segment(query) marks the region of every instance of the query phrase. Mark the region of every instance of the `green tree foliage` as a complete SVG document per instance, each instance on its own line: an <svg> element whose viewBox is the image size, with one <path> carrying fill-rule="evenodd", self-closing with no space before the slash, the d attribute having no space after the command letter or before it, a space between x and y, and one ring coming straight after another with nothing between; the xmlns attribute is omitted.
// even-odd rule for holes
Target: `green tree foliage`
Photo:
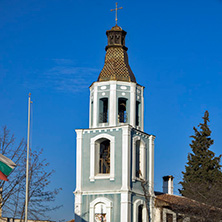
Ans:
<svg viewBox="0 0 222 222"><path fill-rule="evenodd" d="M193 139L190 145L192 152L188 154L188 161L185 167L185 172L183 172L183 181L179 183L183 186L179 192L184 196L209 205L222 208L222 174L220 162L221 155L218 157L215 156L215 153L210 150L210 146L215 142L211 138L211 131L208 124L209 122L209 115L208 111L206 111L203 118L203 123L198 124L198 128L194 127L194 135L190 137Z"/></svg>

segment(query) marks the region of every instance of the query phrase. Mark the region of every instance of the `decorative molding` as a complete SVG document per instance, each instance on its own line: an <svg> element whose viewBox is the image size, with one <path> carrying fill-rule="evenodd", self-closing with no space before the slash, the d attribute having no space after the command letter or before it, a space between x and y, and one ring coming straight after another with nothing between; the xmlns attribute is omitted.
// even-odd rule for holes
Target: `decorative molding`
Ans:
<svg viewBox="0 0 222 222"><path fill-rule="evenodd" d="M120 86L120 89L125 90L127 90L127 87L125 86Z"/></svg>
<svg viewBox="0 0 222 222"><path fill-rule="evenodd" d="M102 195L111 194L120 194L126 191L121 190L117 190L115 187L114 190L108 189L110 190L101 190L97 191L93 190L83 191L80 193L83 195L94 195L98 194ZM144 193L141 189L141 192L137 191L132 191L131 189L127 192L131 194L136 194L137 196L144 197Z"/></svg>
<svg viewBox="0 0 222 222"><path fill-rule="evenodd" d="M107 86L101 86L100 89L103 90L107 89Z"/></svg>

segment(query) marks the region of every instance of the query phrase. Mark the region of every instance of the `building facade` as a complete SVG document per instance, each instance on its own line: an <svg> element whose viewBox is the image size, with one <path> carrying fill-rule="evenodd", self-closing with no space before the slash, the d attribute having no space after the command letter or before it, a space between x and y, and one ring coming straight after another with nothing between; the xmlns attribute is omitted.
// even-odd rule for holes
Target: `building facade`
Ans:
<svg viewBox="0 0 222 222"><path fill-rule="evenodd" d="M154 192L153 188L154 178L154 142L155 136L148 134L144 132L144 87L138 84L128 62L127 48L125 45L126 32L116 25L110 30L106 32L108 42L106 49L105 64L97 80L90 87L89 129L76 129L77 138L76 157L76 178L75 203L75 221L80 222L88 221L91 222L104 221L109 222L113 221L118 222L150 222L153 216L154 198ZM144 190L142 184L146 183L146 199L144 196Z"/></svg>

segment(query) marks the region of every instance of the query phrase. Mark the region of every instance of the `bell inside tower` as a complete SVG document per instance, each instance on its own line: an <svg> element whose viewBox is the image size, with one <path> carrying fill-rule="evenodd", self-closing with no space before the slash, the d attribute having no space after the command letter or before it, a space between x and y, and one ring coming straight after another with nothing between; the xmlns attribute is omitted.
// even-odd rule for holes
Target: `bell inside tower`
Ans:
<svg viewBox="0 0 222 222"><path fill-rule="evenodd" d="M118 119L119 123L126 123L127 121L127 114L126 110L127 104L127 99L123 98L119 98L118 103Z"/></svg>

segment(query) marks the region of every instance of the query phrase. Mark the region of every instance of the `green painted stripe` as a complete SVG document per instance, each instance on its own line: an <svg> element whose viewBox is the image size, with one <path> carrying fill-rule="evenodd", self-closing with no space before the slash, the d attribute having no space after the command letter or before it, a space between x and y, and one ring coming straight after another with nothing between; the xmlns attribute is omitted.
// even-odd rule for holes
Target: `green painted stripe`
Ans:
<svg viewBox="0 0 222 222"><path fill-rule="evenodd" d="M11 173L12 169L11 167L10 167L6 164L0 161L0 171L7 176Z"/></svg>

